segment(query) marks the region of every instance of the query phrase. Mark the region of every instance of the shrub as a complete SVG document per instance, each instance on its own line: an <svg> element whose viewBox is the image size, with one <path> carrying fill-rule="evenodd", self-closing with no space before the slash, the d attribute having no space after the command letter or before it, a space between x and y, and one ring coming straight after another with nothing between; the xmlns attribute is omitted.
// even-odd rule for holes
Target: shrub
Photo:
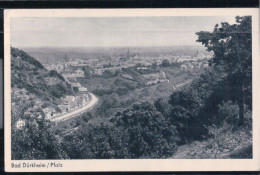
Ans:
<svg viewBox="0 0 260 175"><path fill-rule="evenodd" d="M160 113L160 112L156 110L155 106L147 102L146 103L136 104L131 107L123 112L120 119L118 120L116 125L124 127L129 134L129 143L131 143L129 146L129 158L161 158L166 157L170 155L175 151L177 147L176 142L179 141L179 136L175 127L171 125L165 116Z"/></svg>
<svg viewBox="0 0 260 175"><path fill-rule="evenodd" d="M57 71L53 70L52 69L49 73L49 76L54 77L58 77L60 80L65 81L65 80L62 75L60 75Z"/></svg>
<svg viewBox="0 0 260 175"><path fill-rule="evenodd" d="M233 101L228 100L227 102L222 102L222 103L218 105L218 114L216 123L219 124L223 123L225 121L229 123L230 124L236 124L238 121L239 110L239 106L235 103L231 102Z"/></svg>
<svg viewBox="0 0 260 175"><path fill-rule="evenodd" d="M214 154L212 158L217 158L222 156L218 154L225 152L226 153L231 153L232 156L232 151L245 147L252 144L252 136L251 132L246 129L248 128L241 128L243 127L238 128L235 126L231 125L226 122L223 122L222 126L213 125L208 127L207 126L208 130L210 136L211 136L206 147L206 149L210 149L212 150ZM239 157L242 158L244 157Z"/></svg>

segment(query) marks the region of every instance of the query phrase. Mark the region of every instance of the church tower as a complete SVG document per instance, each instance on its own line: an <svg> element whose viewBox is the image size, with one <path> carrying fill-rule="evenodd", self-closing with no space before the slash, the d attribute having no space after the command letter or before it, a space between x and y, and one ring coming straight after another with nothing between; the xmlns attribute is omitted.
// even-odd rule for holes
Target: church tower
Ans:
<svg viewBox="0 0 260 175"><path fill-rule="evenodd" d="M197 48L196 54L195 52L193 56L194 57L198 57L199 53Z"/></svg>
<svg viewBox="0 0 260 175"><path fill-rule="evenodd" d="M67 62L69 62L69 59L66 53L65 52L64 60Z"/></svg>
<svg viewBox="0 0 260 175"><path fill-rule="evenodd" d="M131 59L130 58L130 54L129 49L128 47L127 56L127 60Z"/></svg>

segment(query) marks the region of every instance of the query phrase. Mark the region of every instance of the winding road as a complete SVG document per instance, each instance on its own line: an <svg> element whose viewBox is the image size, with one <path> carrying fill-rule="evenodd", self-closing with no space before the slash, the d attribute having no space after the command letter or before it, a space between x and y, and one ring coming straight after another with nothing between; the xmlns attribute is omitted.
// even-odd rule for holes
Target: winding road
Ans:
<svg viewBox="0 0 260 175"><path fill-rule="evenodd" d="M91 93L89 93L91 97L91 101L86 105L78 109L72 111L63 115L50 119L53 122L57 122L64 121L77 116L78 115L86 111L87 110L89 110L93 108L96 103L97 105L98 99L95 95L94 95Z"/></svg>

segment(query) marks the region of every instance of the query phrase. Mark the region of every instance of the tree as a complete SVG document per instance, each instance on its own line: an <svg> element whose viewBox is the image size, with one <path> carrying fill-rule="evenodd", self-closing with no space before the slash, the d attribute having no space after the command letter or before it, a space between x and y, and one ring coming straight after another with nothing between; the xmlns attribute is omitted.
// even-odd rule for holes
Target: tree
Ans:
<svg viewBox="0 0 260 175"><path fill-rule="evenodd" d="M167 111L169 107L169 103L164 99L162 98L157 99L154 103L154 107L155 106L157 110L163 114L165 114Z"/></svg>
<svg viewBox="0 0 260 175"><path fill-rule="evenodd" d="M168 59L165 59L163 60L161 65L164 67L170 67L171 65Z"/></svg>
<svg viewBox="0 0 260 175"><path fill-rule="evenodd" d="M79 90L78 87L73 87L73 91L76 93L80 91Z"/></svg>
<svg viewBox="0 0 260 175"><path fill-rule="evenodd" d="M170 121L177 129L181 139L179 143L183 144L184 143L188 144L189 142L193 140L193 136L194 136L196 132L193 132L194 128L193 124L196 123L197 126L198 122L195 121L195 119L197 114L196 110L200 109L200 107L193 96L194 91L188 91L182 90L184 91L177 91L175 92L170 96L169 103L173 107L169 108L168 116Z"/></svg>
<svg viewBox="0 0 260 175"><path fill-rule="evenodd" d="M155 72L159 70L159 65L158 67L157 63L153 63L151 66L153 72L154 71Z"/></svg>
<svg viewBox="0 0 260 175"><path fill-rule="evenodd" d="M64 137L61 143L62 150L63 148L71 159L98 159L103 158L107 159L114 158L125 158L128 154L127 149L127 145L129 144L128 140L128 136L123 133L120 127L116 127L110 123L105 122L98 125L87 124L83 125L82 129L76 132L72 135L68 135Z"/></svg>
<svg viewBox="0 0 260 175"><path fill-rule="evenodd" d="M171 125L167 118L158 111L155 106L148 102L144 102L139 104L135 104L130 108L122 112L120 119L116 121L116 126L121 126L124 128L124 132L128 132L129 138L128 143L132 143L128 145L129 158L163 158L173 154L177 147L176 142L179 141L179 136L175 127Z"/></svg>
<svg viewBox="0 0 260 175"><path fill-rule="evenodd" d="M115 76L115 75L112 71L106 70L105 70L102 75L102 77L107 78L111 78Z"/></svg>
<svg viewBox="0 0 260 175"><path fill-rule="evenodd" d="M49 71L48 75L52 77L58 77L60 80L65 81L64 77L61 75L55 70L50 70L52 71Z"/></svg>
<svg viewBox="0 0 260 175"><path fill-rule="evenodd" d="M252 47L251 16L238 17L237 15L236 20L236 24L231 25L226 22L222 23L220 28L219 25L216 25L213 32L206 32L202 31L196 33L198 36L197 42L201 42L207 49L209 51L214 51L214 56L210 64L217 67L219 66L224 68L228 75L227 80L232 88L234 93L236 93L236 100L239 106L239 121L238 125L242 125L244 122L244 106L246 101L250 105L252 90Z"/></svg>

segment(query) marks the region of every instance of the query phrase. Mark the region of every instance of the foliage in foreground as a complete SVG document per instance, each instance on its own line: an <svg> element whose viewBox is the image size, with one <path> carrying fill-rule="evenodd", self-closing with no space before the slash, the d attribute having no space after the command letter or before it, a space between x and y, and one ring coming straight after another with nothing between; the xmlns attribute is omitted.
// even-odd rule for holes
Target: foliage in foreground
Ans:
<svg viewBox="0 0 260 175"><path fill-rule="evenodd" d="M44 119L45 118L39 119L35 118L25 119L25 125L23 129L19 129L14 125L17 123L17 119L14 116L12 119L12 140L11 144L12 152L12 160L23 160L46 159L64 159L68 158L66 153L61 149L59 144L52 130L52 124Z"/></svg>
<svg viewBox="0 0 260 175"><path fill-rule="evenodd" d="M98 126L94 126L90 125L86 126L76 134L68 136L63 139L62 145L68 154L70 158L88 158L92 159L107 158L162 158L171 155L177 149L178 134L174 126L170 124L164 116L159 112L156 109L151 103L142 103L140 104L136 104L116 116L108 123L104 123Z"/></svg>

